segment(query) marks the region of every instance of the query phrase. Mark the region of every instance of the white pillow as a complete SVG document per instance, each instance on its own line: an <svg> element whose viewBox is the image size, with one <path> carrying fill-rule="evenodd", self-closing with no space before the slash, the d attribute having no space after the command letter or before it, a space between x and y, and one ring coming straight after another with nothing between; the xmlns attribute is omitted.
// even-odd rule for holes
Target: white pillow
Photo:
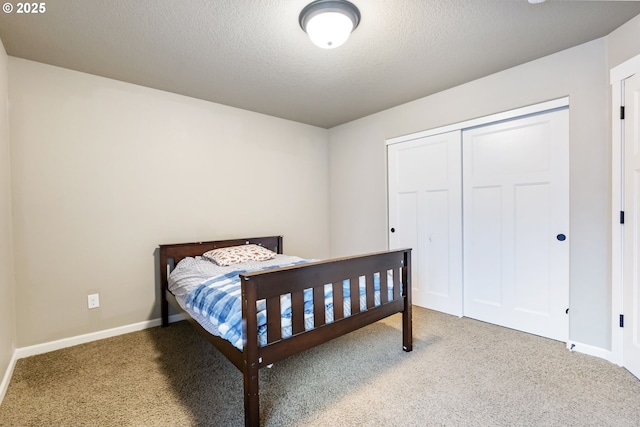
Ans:
<svg viewBox="0 0 640 427"><path fill-rule="evenodd" d="M274 252L256 244L245 244L247 245L236 246L216 249L206 252L202 256L213 261L220 266L227 266L248 261L263 261L273 259L277 254Z"/></svg>

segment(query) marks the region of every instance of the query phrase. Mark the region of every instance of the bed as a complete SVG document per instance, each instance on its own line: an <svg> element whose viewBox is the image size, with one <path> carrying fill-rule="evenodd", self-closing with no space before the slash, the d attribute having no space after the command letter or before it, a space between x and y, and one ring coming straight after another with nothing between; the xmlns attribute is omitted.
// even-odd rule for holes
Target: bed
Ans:
<svg viewBox="0 0 640 427"><path fill-rule="evenodd" d="M255 245L272 251L279 256L283 255L283 236L265 237L163 245L159 247L162 327L169 326L169 303L186 316L231 363L243 373L245 426L260 426L259 393L259 369L397 313L402 313L402 349L407 352L412 350L411 275L411 249L394 250L357 256L318 261L288 262L289 265L251 271L241 271L236 275L239 288L240 344L211 332L211 327L201 320L202 314L194 313L169 288L171 274L181 266L180 261L200 260L204 253L224 248L232 249L246 245ZM285 306L289 321L285 319Z"/></svg>

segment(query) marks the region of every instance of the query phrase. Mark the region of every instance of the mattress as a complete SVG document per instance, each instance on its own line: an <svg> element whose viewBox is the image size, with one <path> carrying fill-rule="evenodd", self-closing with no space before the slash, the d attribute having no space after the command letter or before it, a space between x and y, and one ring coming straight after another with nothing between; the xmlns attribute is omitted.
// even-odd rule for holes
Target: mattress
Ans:
<svg viewBox="0 0 640 427"><path fill-rule="evenodd" d="M226 267L219 266L209 259L201 257L187 257L180 261L169 275L168 286L181 307L208 332L225 339L241 351L244 345L242 314L241 289L239 274L306 263L312 261L293 256L278 254L275 258L265 261L250 261ZM292 336L290 294L281 295L281 315L282 339ZM266 344L266 302L262 300L257 302L258 324L258 341L261 346ZM304 293L305 317L305 330L314 329L312 289L306 289ZM333 323L333 285L325 284L325 323ZM345 280L342 287L344 316L350 315L351 309L350 280ZM359 277L359 289L360 311L366 310L365 278ZM380 304L380 280L378 272L374 276L374 302L376 306ZM393 299L393 289L392 280L388 280L388 300Z"/></svg>

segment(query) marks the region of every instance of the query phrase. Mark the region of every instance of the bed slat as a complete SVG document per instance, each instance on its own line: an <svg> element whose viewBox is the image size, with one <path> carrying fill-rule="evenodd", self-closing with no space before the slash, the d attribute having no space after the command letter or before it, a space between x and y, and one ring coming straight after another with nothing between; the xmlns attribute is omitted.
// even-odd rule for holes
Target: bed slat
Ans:
<svg viewBox="0 0 640 427"><path fill-rule="evenodd" d="M266 300L267 320L267 342L270 343L280 340L282 337L281 314L281 303L279 297L273 297Z"/></svg>
<svg viewBox="0 0 640 427"><path fill-rule="evenodd" d="M305 328L304 315L304 295L302 290L291 293L292 317L292 334L295 335L304 332Z"/></svg>
<svg viewBox="0 0 640 427"><path fill-rule="evenodd" d="M313 295L314 327L318 327L326 323L325 305L324 300L325 300L324 289L324 285L313 287Z"/></svg>
<svg viewBox="0 0 640 427"><path fill-rule="evenodd" d="M401 298L401 282L400 273L398 269L394 269L393 272L393 294L394 300Z"/></svg>
<svg viewBox="0 0 640 427"><path fill-rule="evenodd" d="M350 279L350 295L351 315L353 315L360 312L360 300L359 295L360 297L359 282L359 277L355 277Z"/></svg>
<svg viewBox="0 0 640 427"><path fill-rule="evenodd" d="M380 272L380 302L381 304L385 304L388 300L388 283L387 279L388 275L388 271L384 271Z"/></svg>
<svg viewBox="0 0 640 427"><path fill-rule="evenodd" d="M333 288L333 303L334 317L334 321L344 318L344 303L343 286L343 282L335 282L332 284Z"/></svg>
<svg viewBox="0 0 640 427"><path fill-rule="evenodd" d="M375 301L374 280L374 276L373 274L370 274L366 275L366 308L369 309L373 308L375 305Z"/></svg>

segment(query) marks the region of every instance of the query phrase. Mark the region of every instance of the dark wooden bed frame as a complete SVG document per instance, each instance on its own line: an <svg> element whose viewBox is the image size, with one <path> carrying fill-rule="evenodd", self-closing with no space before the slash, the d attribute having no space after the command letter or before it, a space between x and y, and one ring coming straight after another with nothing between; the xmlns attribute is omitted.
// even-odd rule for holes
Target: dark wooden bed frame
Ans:
<svg viewBox="0 0 640 427"><path fill-rule="evenodd" d="M245 420L245 426L259 426L260 422L258 373L261 368L397 313L402 313L402 330L403 351L412 351L411 264L411 249L397 250L309 263L240 275L244 332L244 347L241 352L229 342L208 332L180 308L175 297L168 289L168 275L173 267L183 258L196 256L213 249L254 243L282 254L282 236L163 245L159 246L162 326L169 326L169 301L182 313L243 373ZM351 279L351 295L359 295L359 279L366 276L366 310L360 311L359 298L351 298L351 315L345 317L343 311L342 283L344 279ZM281 338L280 311L280 295L291 294L292 336L285 339ZM267 344L261 347L258 342L256 301L265 299L267 308ZM314 329L305 332L303 291L313 288L314 308ZM380 290L387 288L387 271L393 271L393 297L390 301L386 292L380 292L380 305L374 306L373 274L380 273ZM333 284L334 306L334 322L325 323L324 284Z"/></svg>

